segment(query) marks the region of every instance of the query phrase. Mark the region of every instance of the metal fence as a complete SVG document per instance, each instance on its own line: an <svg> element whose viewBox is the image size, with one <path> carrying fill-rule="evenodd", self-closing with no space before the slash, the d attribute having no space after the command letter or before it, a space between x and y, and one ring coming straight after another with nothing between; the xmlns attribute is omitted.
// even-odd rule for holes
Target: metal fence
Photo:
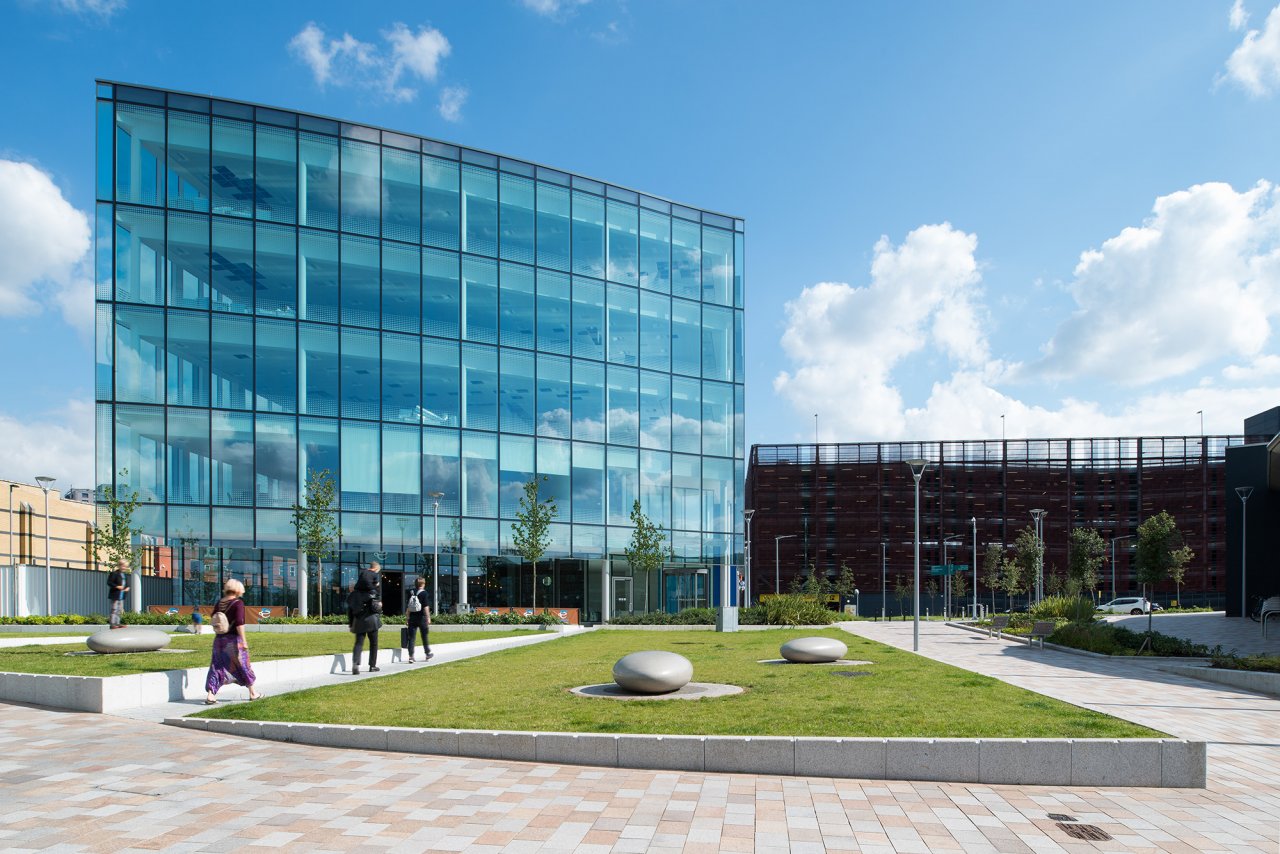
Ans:
<svg viewBox="0 0 1280 854"><path fill-rule="evenodd" d="M18 565L0 567L0 616L13 617L71 613L78 614L106 614L109 609L107 597L107 572L71 568L53 567L46 582L45 566ZM153 604L171 604L175 601L177 579L143 575L141 587L141 609ZM46 589L51 594L52 610L46 610ZM126 609L133 603L126 598Z"/></svg>

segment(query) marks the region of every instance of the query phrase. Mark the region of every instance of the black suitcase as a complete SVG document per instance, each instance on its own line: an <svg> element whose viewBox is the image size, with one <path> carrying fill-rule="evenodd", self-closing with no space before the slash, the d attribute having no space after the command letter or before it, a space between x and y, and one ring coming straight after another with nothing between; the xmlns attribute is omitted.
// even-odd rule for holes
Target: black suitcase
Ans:
<svg viewBox="0 0 1280 854"><path fill-rule="evenodd" d="M400 647L403 649L408 649L412 656L412 650L410 646L411 629L406 626L401 628L400 633Z"/></svg>

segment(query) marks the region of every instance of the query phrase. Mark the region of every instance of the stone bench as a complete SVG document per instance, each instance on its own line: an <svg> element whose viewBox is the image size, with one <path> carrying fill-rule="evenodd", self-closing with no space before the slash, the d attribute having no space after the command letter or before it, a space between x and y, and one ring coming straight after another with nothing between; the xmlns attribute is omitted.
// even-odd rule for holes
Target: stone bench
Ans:
<svg viewBox="0 0 1280 854"><path fill-rule="evenodd" d="M997 615L992 618L991 624L988 628L988 637L996 636L998 638L1002 637L1003 630L1007 629L1010 619L1010 615Z"/></svg>
<svg viewBox="0 0 1280 854"><path fill-rule="evenodd" d="M1045 638L1053 634L1056 628L1056 624L1051 621L1037 621L1033 626L1029 636L1029 645L1033 645L1038 640L1043 651Z"/></svg>
<svg viewBox="0 0 1280 854"><path fill-rule="evenodd" d="M1262 626L1262 632L1265 640L1267 633L1267 620L1271 617L1280 617L1280 596L1267 598L1260 607L1260 619Z"/></svg>

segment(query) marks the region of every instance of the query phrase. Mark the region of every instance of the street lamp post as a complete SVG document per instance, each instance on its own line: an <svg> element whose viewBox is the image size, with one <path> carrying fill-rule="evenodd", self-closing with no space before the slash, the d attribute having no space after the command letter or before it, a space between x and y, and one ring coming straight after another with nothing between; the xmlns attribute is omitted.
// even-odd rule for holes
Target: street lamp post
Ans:
<svg viewBox="0 0 1280 854"><path fill-rule="evenodd" d="M744 567L743 606L749 605L750 601L750 591L751 575L750 571L751 557L751 521L755 511L754 509L744 510L745 531L746 537L745 542Z"/></svg>
<svg viewBox="0 0 1280 854"><path fill-rule="evenodd" d="M1246 573L1247 563L1247 501L1254 489L1252 486L1237 487L1235 491L1242 501L1242 531L1241 554L1241 618L1248 617L1246 592L1247 588L1247 577Z"/></svg>
<svg viewBox="0 0 1280 854"><path fill-rule="evenodd" d="M976 516L971 518L972 532L972 562L973 596L972 619L976 621L978 618L978 600L977 557L976 549L977 539L977 522Z"/></svg>
<svg viewBox="0 0 1280 854"><path fill-rule="evenodd" d="M1042 509L1032 509L1031 512L1035 525L1038 548L1038 554L1035 584L1035 597L1037 603L1043 599L1043 559L1044 555L1043 520L1048 511Z"/></svg>
<svg viewBox="0 0 1280 854"><path fill-rule="evenodd" d="M887 542L882 541L882 583L881 587L882 597L882 609L881 620L887 619L887 595L886 584L887 578L886 574L887 560Z"/></svg>
<svg viewBox="0 0 1280 854"><path fill-rule="evenodd" d="M792 533L787 535L779 535L775 537L775 595L780 595L780 576L779 543L781 539L792 538L798 536Z"/></svg>
<svg viewBox="0 0 1280 854"><path fill-rule="evenodd" d="M920 588L920 486L921 478L928 464L928 460L920 459L912 459L904 462L909 466L914 480L915 490L915 524L914 547L914 598L913 625L913 651L918 652L919 648Z"/></svg>
<svg viewBox="0 0 1280 854"><path fill-rule="evenodd" d="M439 554L438 547L438 517L439 499L444 496L444 492L431 492L427 494L433 499L433 614L439 616L439 582L438 559Z"/></svg>
<svg viewBox="0 0 1280 854"><path fill-rule="evenodd" d="M51 581L51 558L49 520L49 485L57 479L49 476L39 476L35 479L41 486L44 496L45 548L45 568L46 616L52 616Z"/></svg>
<svg viewBox="0 0 1280 854"><path fill-rule="evenodd" d="M1115 545L1117 541L1136 538L1136 535L1125 535L1118 537L1113 536L1111 539L1111 599L1113 600L1117 597L1116 580L1116 558Z"/></svg>

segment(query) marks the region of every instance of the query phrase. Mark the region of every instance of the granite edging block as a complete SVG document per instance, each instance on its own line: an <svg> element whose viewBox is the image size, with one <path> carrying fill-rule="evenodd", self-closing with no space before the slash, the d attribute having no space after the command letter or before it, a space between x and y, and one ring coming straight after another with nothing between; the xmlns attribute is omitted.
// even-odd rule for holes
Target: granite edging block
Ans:
<svg viewBox="0 0 1280 854"><path fill-rule="evenodd" d="M536 761L545 763L617 767L619 754L618 736L608 734L538 733L534 741Z"/></svg>
<svg viewBox="0 0 1280 854"><path fill-rule="evenodd" d="M1203 742L1195 742L1171 739L1161 741L1161 773L1160 786L1172 788L1207 788L1207 744Z"/></svg>
<svg viewBox="0 0 1280 854"><path fill-rule="evenodd" d="M1162 778L1161 768L1162 750L1161 740L1076 739L1071 741L1071 786L1084 786L1160 787Z"/></svg>
<svg viewBox="0 0 1280 854"><path fill-rule="evenodd" d="M883 738L846 738L796 737L795 741L794 773L799 776L868 779L885 780L887 751L890 741Z"/></svg>
<svg viewBox="0 0 1280 854"><path fill-rule="evenodd" d="M1071 743L1065 739L985 739L979 741L977 782L987 784L1022 785L1050 785L1065 786L1071 784Z"/></svg>
<svg viewBox="0 0 1280 854"><path fill-rule="evenodd" d="M618 767L626 768L699 772L705 769L705 736L619 734L617 738Z"/></svg>
<svg viewBox="0 0 1280 854"><path fill-rule="evenodd" d="M727 736L706 736L704 743L704 770L709 772L748 773L779 775L795 775L795 739L790 737L761 736L757 737Z"/></svg>
<svg viewBox="0 0 1280 854"><path fill-rule="evenodd" d="M887 750L886 763L886 779L930 782L976 782L972 779L977 776L980 763L979 739L899 739L891 742Z"/></svg>
<svg viewBox="0 0 1280 854"><path fill-rule="evenodd" d="M511 731L459 731L457 755L475 758L533 762L537 761L536 733Z"/></svg>

